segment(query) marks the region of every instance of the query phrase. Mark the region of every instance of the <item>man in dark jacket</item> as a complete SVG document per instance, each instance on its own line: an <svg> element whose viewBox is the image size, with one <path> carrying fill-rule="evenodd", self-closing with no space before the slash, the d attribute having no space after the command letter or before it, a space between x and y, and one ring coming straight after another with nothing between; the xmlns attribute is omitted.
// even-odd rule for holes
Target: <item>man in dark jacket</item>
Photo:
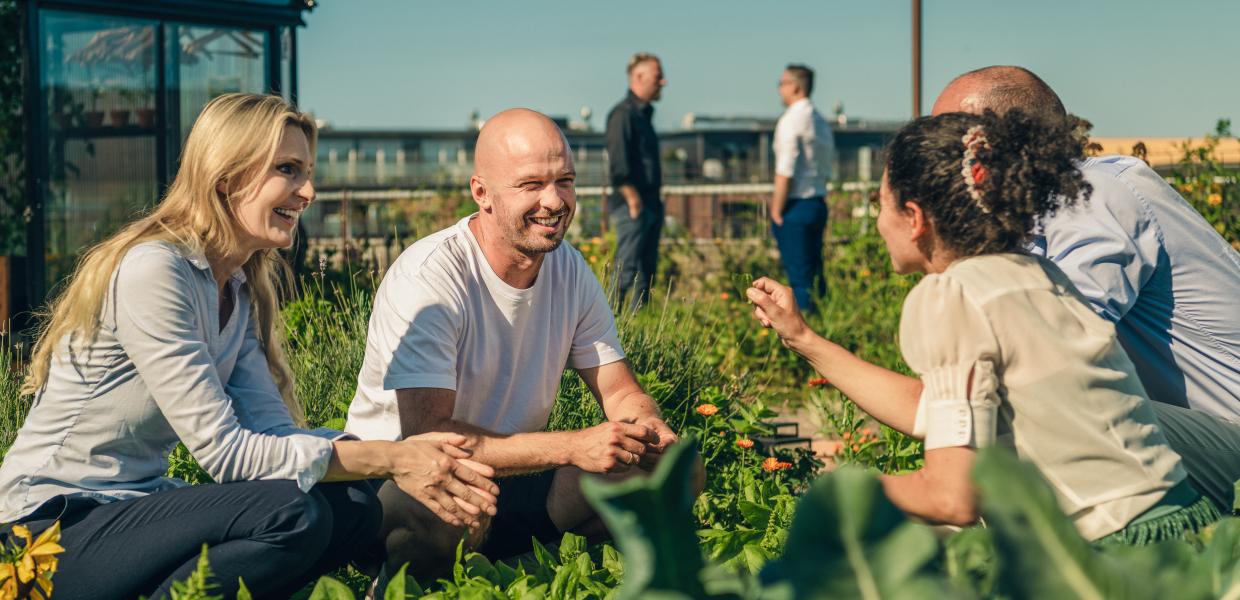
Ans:
<svg viewBox="0 0 1240 600"><path fill-rule="evenodd" d="M658 140L652 125L653 101L660 99L662 89L666 83L659 59L651 53L637 53L628 62L629 90L625 98L612 109L608 116L606 134L609 159L609 173L612 190L606 206L617 235L615 291L622 306L631 289L634 293L629 299L634 309L647 302L657 266L658 248L664 216L664 208L660 195L662 179Z"/></svg>

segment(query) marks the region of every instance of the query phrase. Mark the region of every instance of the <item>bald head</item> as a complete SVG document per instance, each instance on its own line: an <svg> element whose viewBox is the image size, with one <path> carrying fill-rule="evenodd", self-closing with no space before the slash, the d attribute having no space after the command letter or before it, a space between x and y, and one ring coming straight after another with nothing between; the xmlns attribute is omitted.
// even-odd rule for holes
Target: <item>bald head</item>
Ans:
<svg viewBox="0 0 1240 600"><path fill-rule="evenodd" d="M1000 113L1016 108L1031 114L1059 117L1067 116L1062 103L1050 86L1029 70L1015 66L991 66L966 73L951 81L936 100L932 110L932 115L954 112L965 112L979 114L988 109Z"/></svg>
<svg viewBox="0 0 1240 600"><path fill-rule="evenodd" d="M518 167L521 163L545 161L549 158L566 159L571 168L571 154L565 137L556 124L549 118L541 113L526 108L516 108L502 111L487 121L478 136L475 151L475 173L484 178Z"/></svg>
<svg viewBox="0 0 1240 600"><path fill-rule="evenodd" d="M569 146L561 130L545 115L528 109L518 108L501 112L486 122L479 134L475 149L475 172L470 181L471 193L479 207L478 228L482 245L508 256L538 257L559 247L575 210L575 171ZM498 272L505 267L494 265ZM537 258L533 264L541 264Z"/></svg>

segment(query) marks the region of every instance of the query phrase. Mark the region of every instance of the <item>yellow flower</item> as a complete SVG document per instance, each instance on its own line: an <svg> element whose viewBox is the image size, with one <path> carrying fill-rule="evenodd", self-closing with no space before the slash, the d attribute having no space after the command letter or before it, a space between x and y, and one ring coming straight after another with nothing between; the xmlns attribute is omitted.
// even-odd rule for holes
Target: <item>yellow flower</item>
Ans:
<svg viewBox="0 0 1240 600"><path fill-rule="evenodd" d="M0 599L5 600L17 599L18 591L18 581L16 571L17 565L10 563L0 563Z"/></svg>
<svg viewBox="0 0 1240 600"><path fill-rule="evenodd" d="M1220 222L1214 224L1214 227L1219 234L1224 234L1226 228L1225 227L1224 223Z"/></svg>
<svg viewBox="0 0 1240 600"><path fill-rule="evenodd" d="M764 328L758 331L758 337L767 337L769 334L769 330Z"/></svg>
<svg viewBox="0 0 1240 600"><path fill-rule="evenodd" d="M17 525L12 528L13 535L25 541L25 545L15 563L0 564L0 598L15 598L19 589L27 587L23 584L35 583L29 590L30 597L44 600L52 594L52 583L49 577L57 571L58 561L56 555L65 552L64 548L58 543L61 535L60 525L58 521L34 539L28 528L22 525Z"/></svg>
<svg viewBox="0 0 1240 600"><path fill-rule="evenodd" d="M1232 246L1238 251L1240 251L1240 240L1238 240L1232 242Z"/></svg>
<svg viewBox="0 0 1240 600"><path fill-rule="evenodd" d="M598 259L598 255L590 255L588 259L588 260L591 264L596 263Z"/></svg>
<svg viewBox="0 0 1240 600"><path fill-rule="evenodd" d="M1180 189L1182 193L1192 193L1194 189L1194 185L1190 183L1186 183L1182 185L1181 184Z"/></svg>
<svg viewBox="0 0 1240 600"><path fill-rule="evenodd" d="M867 267L862 267L858 273L861 278L866 278L871 276L871 270Z"/></svg>
<svg viewBox="0 0 1240 600"><path fill-rule="evenodd" d="M1222 198L1221 194L1217 193L1210 193L1207 199L1207 203L1212 206L1219 206L1222 202Z"/></svg>
<svg viewBox="0 0 1240 600"><path fill-rule="evenodd" d="M601 245L603 241L602 237L597 236L593 236L595 237L590 238L590 242L593 244L597 245Z"/></svg>

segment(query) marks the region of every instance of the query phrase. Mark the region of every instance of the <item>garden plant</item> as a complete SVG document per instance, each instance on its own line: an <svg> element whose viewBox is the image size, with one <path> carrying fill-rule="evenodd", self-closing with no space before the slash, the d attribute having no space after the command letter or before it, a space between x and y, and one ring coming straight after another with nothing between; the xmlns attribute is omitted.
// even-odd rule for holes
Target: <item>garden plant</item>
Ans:
<svg viewBox="0 0 1240 600"><path fill-rule="evenodd" d="M396 574L384 598L1051 598L1240 598L1240 519L1226 518L1195 539L1142 547L1094 546L1079 536L1036 471L1001 451L981 452L974 474L985 526L951 533L908 519L884 497L875 472L900 473L920 467L920 443L875 423L753 321L743 291L757 275L782 275L771 241L762 239L696 241L672 234L662 258L662 283L646 310L620 313L616 324L638 379L685 441L671 449L653 475L612 485L588 480L583 489L615 535L612 543L592 544L573 534L514 559L495 562L460 547L451 575L434 581ZM312 253L295 299L285 306L286 345L308 419L313 426L342 428L363 356L372 293L381 276L370 265L346 262L338 271ZM874 363L907 373L895 342L901 302L916 280L893 275L864 193L835 198L825 273L830 289L810 327ZM1240 193L1236 170L1218 162L1209 143L1230 136L1229 124L1222 121L1204 149L1189 149L1170 179L1227 240L1240 249ZM52 591L59 545L56 532L24 537L20 533L0 550L0 598L45 597ZM32 399L19 396L22 348L0 343L0 359L12 367L0 371L0 456L9 448ZM811 414L822 430L814 436L835 441L830 457L801 448L768 450L754 440L772 433L769 423L791 413ZM579 376L566 372L548 428L575 429L601 422L603 413ZM342 569L300 594L318 599L359 598L370 581L353 569ZM613 240L598 232L583 232L571 241L605 282ZM213 598L205 553L197 573L174 590L174 598ZM169 457L170 473L198 485L211 482L182 446ZM694 498L690 471L696 455L705 463L705 490ZM446 202L440 220L449 224L464 209Z"/></svg>

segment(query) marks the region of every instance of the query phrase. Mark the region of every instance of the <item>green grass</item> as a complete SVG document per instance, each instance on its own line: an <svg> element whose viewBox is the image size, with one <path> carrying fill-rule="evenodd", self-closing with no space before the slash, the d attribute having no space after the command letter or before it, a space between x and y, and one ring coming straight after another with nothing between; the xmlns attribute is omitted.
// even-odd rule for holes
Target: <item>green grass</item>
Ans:
<svg viewBox="0 0 1240 600"><path fill-rule="evenodd" d="M19 393L25 371L24 365L20 360L20 348L16 348L12 345L8 336L0 334L0 365L5 365L0 371L0 460L12 445L30 407L30 399L21 397Z"/></svg>

